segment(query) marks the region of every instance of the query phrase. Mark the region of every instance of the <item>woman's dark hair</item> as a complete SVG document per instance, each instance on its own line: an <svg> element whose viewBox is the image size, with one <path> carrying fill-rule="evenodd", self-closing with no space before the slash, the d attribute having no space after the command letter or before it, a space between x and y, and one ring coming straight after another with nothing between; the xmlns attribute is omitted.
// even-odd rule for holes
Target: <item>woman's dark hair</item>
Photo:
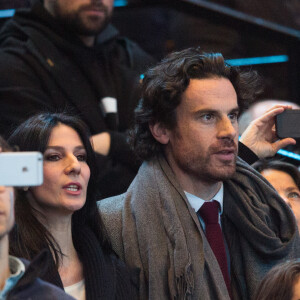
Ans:
<svg viewBox="0 0 300 300"><path fill-rule="evenodd" d="M105 229L98 211L96 203L97 196L96 181L96 166L94 153L89 139L90 135L86 125L79 118L62 113L41 113L30 118L24 122L13 132L8 141L10 144L18 147L20 151L39 151L44 153L47 147L53 128L61 124L67 125L75 130L79 135L87 153L87 163L90 169L90 178L87 190L87 198L83 207L72 214L72 234L75 240L83 226L88 226L95 234L105 252L110 253L110 246ZM26 258L30 260L35 256L43 249L49 247L54 256L57 267L62 254L58 245L51 234L39 220L37 217L38 212L30 205L26 191L19 189L17 193L15 208L16 225L11 233L10 240L10 253L13 255Z"/></svg>
<svg viewBox="0 0 300 300"><path fill-rule="evenodd" d="M254 300L291 300L293 296L293 292L294 286L299 278L300 272L300 260L294 260L292 261L288 261L284 263L279 264L274 267L269 271L261 282L257 290L255 295Z"/></svg>
<svg viewBox="0 0 300 300"><path fill-rule="evenodd" d="M261 86L261 81L256 72L253 71L243 72L236 67L231 66L225 62L223 56L219 53L202 53L199 48L190 48L179 52L175 52L166 57L161 63L147 71L143 80L142 89L142 98L135 112L135 126L131 133L131 143L137 155L144 160L148 160L162 152L161 144L154 139L149 128L149 124L161 123L170 129L176 127L176 109L181 101L182 95L187 88L191 79L222 78L227 78L232 84L237 94L240 111L244 110L256 97L262 91Z"/></svg>
<svg viewBox="0 0 300 300"><path fill-rule="evenodd" d="M12 149L4 139L0 136L0 147L2 152L9 152L13 151Z"/></svg>
<svg viewBox="0 0 300 300"><path fill-rule="evenodd" d="M289 163L276 159L273 159L269 160L260 160L254 163L252 166L255 169L260 173L261 173L265 170L269 169L272 170L276 170L284 172L290 175L299 189L300 189L300 173L296 166L293 165Z"/></svg>

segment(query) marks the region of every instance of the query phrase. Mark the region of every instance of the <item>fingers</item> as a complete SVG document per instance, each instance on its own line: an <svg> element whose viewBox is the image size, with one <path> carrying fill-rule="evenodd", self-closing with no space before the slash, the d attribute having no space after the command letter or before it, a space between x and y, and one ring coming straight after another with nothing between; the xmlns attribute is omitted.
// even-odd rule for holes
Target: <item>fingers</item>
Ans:
<svg viewBox="0 0 300 300"><path fill-rule="evenodd" d="M292 138L284 138L286 139L279 140L273 143L273 148L275 152L274 154L280 149L287 147L289 145L294 145L296 144L296 140Z"/></svg>
<svg viewBox="0 0 300 300"><path fill-rule="evenodd" d="M275 118L274 120L275 116L276 116L281 113L286 109L287 109L292 106L284 105L276 105L274 106L263 114L262 116L253 121L253 123L259 125L257 124L264 123L273 123L274 125Z"/></svg>
<svg viewBox="0 0 300 300"><path fill-rule="evenodd" d="M287 109L292 109L292 105L282 105L278 104L273 106L267 110L266 110L265 114L266 113L276 108L284 108L284 110Z"/></svg>
<svg viewBox="0 0 300 300"><path fill-rule="evenodd" d="M285 110L285 107L281 106L279 107L274 107L270 109L266 112L259 118L263 119L270 119L281 113Z"/></svg>
<svg viewBox="0 0 300 300"><path fill-rule="evenodd" d="M111 138L109 133L107 132L104 132L94 135L90 138L95 152L96 152L102 155L107 156L109 152L111 144Z"/></svg>

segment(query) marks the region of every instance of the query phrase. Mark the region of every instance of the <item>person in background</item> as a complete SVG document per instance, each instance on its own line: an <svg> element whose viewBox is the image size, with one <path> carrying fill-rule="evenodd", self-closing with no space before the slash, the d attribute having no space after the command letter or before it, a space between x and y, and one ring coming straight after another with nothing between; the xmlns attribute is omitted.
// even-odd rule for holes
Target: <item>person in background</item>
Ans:
<svg viewBox="0 0 300 300"><path fill-rule="evenodd" d="M296 300L300 299L300 260L292 260L280 264L274 267L269 271L260 284L255 295L254 300Z"/></svg>
<svg viewBox="0 0 300 300"><path fill-rule="evenodd" d="M20 125L9 138L9 143L16 146L22 151L38 151L43 153L44 159L43 165L44 181L42 185L19 191L16 197L15 213L17 226L11 231L10 252L14 255L31 259L44 249L49 249L53 256L51 264L42 279L65 289L67 293L79 300L118 299L134 299L134 288L131 282L131 275L124 263L117 259L112 250L96 206L96 200L97 196L95 179L96 173L94 153L89 140L89 133L84 123L76 117L60 114L43 113L33 116Z"/></svg>
<svg viewBox="0 0 300 300"><path fill-rule="evenodd" d="M254 169L238 157L238 116L248 103L256 98L259 89L257 72L251 71L242 71L225 63L223 56L218 53L204 53L194 47L170 54L155 67L148 70L143 81L142 99L136 111L136 122L132 134L132 143L136 152L144 162L129 189L122 195L98 201L100 212L112 241L113 248L129 266L140 269L140 299L200 299L204 300L251 299L260 281L273 266L285 260L298 257L300 248L298 231L290 208L281 200L279 196ZM258 120L254 127L256 141L263 137L260 145L274 155L279 148L296 141L289 138L274 142L272 130L275 116L284 111L285 107L275 107Z"/></svg>
<svg viewBox="0 0 300 300"><path fill-rule="evenodd" d="M278 160L262 160L258 161L252 165L275 189L282 198L288 205L292 210L295 216L298 227L300 229L300 173L296 166L289 163Z"/></svg>
<svg viewBox="0 0 300 300"><path fill-rule="evenodd" d="M14 16L4 24L0 33L0 133L7 138L14 128L27 118L41 111L49 111L54 112L66 109L81 117L88 126L91 133L95 151L100 154L98 160L100 174L98 184L102 196L114 195L126 190L136 173L139 166L127 142L126 132L132 123L134 109L140 97L140 76L146 68L154 63L154 59L147 54L135 43L120 35L118 31L110 22L113 12L114 0L33 0L31 8L17 10Z"/></svg>
<svg viewBox="0 0 300 300"><path fill-rule="evenodd" d="M32 299L36 300L40 299L51 300L69 300L74 299L59 288L38 278L46 269L37 269L36 266L40 264L46 265L48 256L45 252L36 257L30 265L27 260L9 255L9 233L12 229L14 225L14 211L15 191L13 187L7 186L2 186L0 181L0 300L19 299ZM12 151L8 144L0 137L0 153Z"/></svg>

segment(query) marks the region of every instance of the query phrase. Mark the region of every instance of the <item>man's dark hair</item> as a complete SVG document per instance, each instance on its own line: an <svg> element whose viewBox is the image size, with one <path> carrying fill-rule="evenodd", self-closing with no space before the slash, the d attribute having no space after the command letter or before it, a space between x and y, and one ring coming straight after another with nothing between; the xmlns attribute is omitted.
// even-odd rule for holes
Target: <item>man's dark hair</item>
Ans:
<svg viewBox="0 0 300 300"><path fill-rule="evenodd" d="M255 169L260 173L261 173L265 170L276 170L284 172L291 176L298 188L299 190L300 188L300 173L296 166L286 162L276 159L273 159L269 160L260 160L254 163L252 166Z"/></svg>
<svg viewBox="0 0 300 300"><path fill-rule="evenodd" d="M178 52L174 52L161 61L157 66L148 70L145 74L142 85L142 98L135 112L135 126L131 133L131 143L137 155L144 160L148 160L162 152L162 145L154 139L149 128L149 124L161 123L170 129L176 127L176 108L180 103L182 95L187 88L191 79L226 78L231 82L237 94L239 108L241 112L252 102L261 91L261 81L258 75L255 71L240 71L238 67L231 66L225 62L223 56L219 53L202 53L199 48L191 48Z"/></svg>
<svg viewBox="0 0 300 300"><path fill-rule="evenodd" d="M294 260L292 261L288 261L284 263L279 264L271 269L264 278L261 282L259 286L253 299L258 300L290 300L293 298L293 294L294 286L299 278L300 274L300 260Z"/></svg>
<svg viewBox="0 0 300 300"><path fill-rule="evenodd" d="M8 140L10 144L18 147L20 151L39 151L44 153L47 147L53 129L60 124L67 125L76 131L82 142L86 151L87 157L87 163L90 169L90 177L87 189L87 198L83 207L72 214L72 234L75 247L76 243L80 243L80 236L82 228L86 226L90 228L93 232L106 253L110 253L111 250L107 235L96 204L97 196L96 178L97 172L95 160L95 155L89 139L90 135L88 128L80 118L62 113L41 113L30 118L17 127ZM55 257L55 261L58 266L62 254L57 243L51 234L37 217L38 212L31 206L28 197L28 193L22 189L18 189L16 198L15 211L16 225L10 235L10 254L32 260L43 248L50 248Z"/></svg>

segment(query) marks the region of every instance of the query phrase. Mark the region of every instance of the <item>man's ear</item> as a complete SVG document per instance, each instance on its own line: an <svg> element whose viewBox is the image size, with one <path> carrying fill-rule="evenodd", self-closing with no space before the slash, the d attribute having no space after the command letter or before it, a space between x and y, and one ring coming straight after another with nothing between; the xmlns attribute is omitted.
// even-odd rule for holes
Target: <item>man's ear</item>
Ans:
<svg viewBox="0 0 300 300"><path fill-rule="evenodd" d="M149 124L149 127L152 134L155 139L162 144L167 145L169 141L169 132L163 124L159 123L155 123L153 124Z"/></svg>

